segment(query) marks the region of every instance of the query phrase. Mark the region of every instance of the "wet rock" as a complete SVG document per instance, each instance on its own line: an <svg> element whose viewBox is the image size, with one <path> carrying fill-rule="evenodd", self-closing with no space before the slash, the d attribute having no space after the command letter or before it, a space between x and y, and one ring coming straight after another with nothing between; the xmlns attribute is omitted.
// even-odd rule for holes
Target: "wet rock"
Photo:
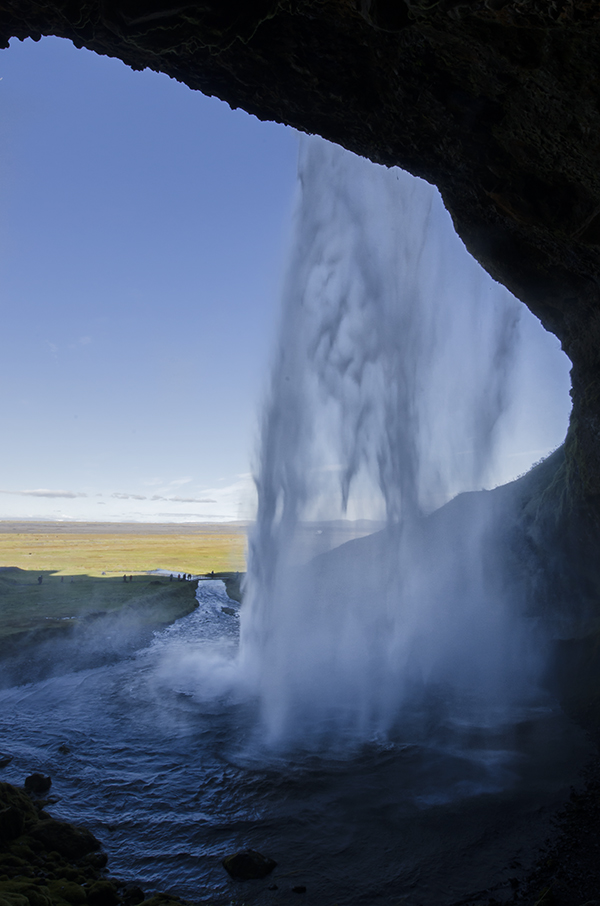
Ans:
<svg viewBox="0 0 600 906"><path fill-rule="evenodd" d="M145 897L144 891L139 886L126 886L122 892L122 899L125 906L137 906L144 901Z"/></svg>
<svg viewBox="0 0 600 906"><path fill-rule="evenodd" d="M223 866L231 877L236 880L243 880L260 879L265 877L273 871L277 864L274 860L250 849L246 849L225 857L222 861Z"/></svg>
<svg viewBox="0 0 600 906"><path fill-rule="evenodd" d="M232 608L228 606L221 606L221 611L226 614L231 616L235 616L236 615L236 611Z"/></svg>
<svg viewBox="0 0 600 906"><path fill-rule="evenodd" d="M31 835L41 843L49 851L55 851L62 856L71 859L78 859L100 848L100 843L90 831L53 819L45 819L32 829Z"/></svg>
<svg viewBox="0 0 600 906"><path fill-rule="evenodd" d="M46 777L40 773L33 773L25 779L24 787L27 792L37 795L41 795L45 793L50 789L52 782L50 777Z"/></svg>
<svg viewBox="0 0 600 906"><path fill-rule="evenodd" d="M172 894L159 893L144 901L144 906L177 906L177 904L186 904L186 901Z"/></svg>
<svg viewBox="0 0 600 906"><path fill-rule="evenodd" d="M301 894L306 892L307 889L305 885L297 885L292 888L292 892Z"/></svg>
<svg viewBox="0 0 600 906"><path fill-rule="evenodd" d="M12 762L14 756L3 753L0 753L0 769L5 767Z"/></svg>
<svg viewBox="0 0 600 906"><path fill-rule="evenodd" d="M61 797L52 796L46 798L38 799L34 802L34 806L38 809L38 813L40 817L43 817L42 812L48 805L53 805L59 802Z"/></svg>

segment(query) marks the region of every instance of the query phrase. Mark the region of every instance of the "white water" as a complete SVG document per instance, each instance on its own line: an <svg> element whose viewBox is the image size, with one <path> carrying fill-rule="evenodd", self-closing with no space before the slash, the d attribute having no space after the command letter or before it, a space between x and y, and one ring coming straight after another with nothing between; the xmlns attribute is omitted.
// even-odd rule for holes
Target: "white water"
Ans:
<svg viewBox="0 0 600 906"><path fill-rule="evenodd" d="M539 709L514 732L510 726L471 733L468 743L451 731L422 745L366 743L341 757L321 757L298 752L266 758L252 746L253 709L246 700L222 693L229 680L227 666L235 673L239 606L228 599L220 581L199 583L197 611L155 635L150 646L115 663L75 668L69 652L53 674L37 682L0 688L0 735L3 749L15 758L0 776L19 785L34 769L52 777L53 815L91 828L108 852L111 874L151 890L170 890L194 902L271 904L290 901L293 886L306 885L305 906L339 903L358 906L401 899L408 906L448 906L487 887L500 902L512 896L510 879L522 877L539 841L548 833L550 816L564 801L589 750L583 732L569 726L559 711ZM220 863L225 855L248 846L269 855L279 863L275 872L263 881L241 883L231 880Z"/></svg>
<svg viewBox="0 0 600 906"><path fill-rule="evenodd" d="M273 745L335 746L365 739L430 732L432 724L488 725L517 716L536 699L541 657L517 587L504 572L503 525L511 518L485 495L459 500L432 520L422 516L462 491L481 488L498 473L497 451L515 429L515 375L522 357L522 305L469 260L434 189L402 172L378 167L312 138L302 144L293 251L285 283L280 338L264 418L257 476L258 516L250 547L247 599L242 626L241 662L261 701L261 736ZM306 523L323 524L342 515L384 519L387 530L367 540L353 543L300 569L298 563L306 554Z"/></svg>

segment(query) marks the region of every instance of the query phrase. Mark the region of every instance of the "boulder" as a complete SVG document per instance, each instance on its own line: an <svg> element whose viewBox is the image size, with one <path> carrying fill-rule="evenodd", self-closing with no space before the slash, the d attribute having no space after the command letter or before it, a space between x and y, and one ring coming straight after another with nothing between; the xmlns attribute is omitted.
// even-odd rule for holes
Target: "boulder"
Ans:
<svg viewBox="0 0 600 906"><path fill-rule="evenodd" d="M145 895L143 890L137 885L126 885L124 889L121 892L122 899L125 906L137 906L145 900Z"/></svg>
<svg viewBox="0 0 600 906"><path fill-rule="evenodd" d="M50 789L52 782L50 777L47 777L40 773L34 773L28 776L25 780L24 786L26 791L33 794L38 795L44 794Z"/></svg>
<svg viewBox="0 0 600 906"><path fill-rule="evenodd" d="M89 830L78 828L70 824L50 818L42 821L30 831L31 836L40 842L47 851L54 851L68 859L78 859L99 849L101 844Z"/></svg>
<svg viewBox="0 0 600 906"><path fill-rule="evenodd" d="M100 871L106 867L108 860L106 853L93 851L85 856L82 861L96 871Z"/></svg>
<svg viewBox="0 0 600 906"><path fill-rule="evenodd" d="M87 900L90 906L116 906L119 902L119 897L115 885L107 880L99 880L90 887L87 896Z"/></svg>
<svg viewBox="0 0 600 906"><path fill-rule="evenodd" d="M0 782L0 809L5 809L11 806L22 815L25 829L38 821L38 814L36 809L29 796L24 792L8 783Z"/></svg>
<svg viewBox="0 0 600 906"><path fill-rule="evenodd" d="M72 906L83 906L86 902L86 892L82 886L72 881L63 878L55 880L48 881L48 888L53 900L61 899Z"/></svg>
<svg viewBox="0 0 600 906"><path fill-rule="evenodd" d="M273 871L277 864L274 860L250 849L246 849L225 857L222 861L223 866L231 877L236 880L242 880L261 879L265 877Z"/></svg>

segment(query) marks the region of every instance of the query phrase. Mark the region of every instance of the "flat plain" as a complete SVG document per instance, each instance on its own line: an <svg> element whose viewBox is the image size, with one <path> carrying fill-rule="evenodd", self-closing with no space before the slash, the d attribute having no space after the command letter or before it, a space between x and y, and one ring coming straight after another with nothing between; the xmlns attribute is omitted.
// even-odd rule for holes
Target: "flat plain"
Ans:
<svg viewBox="0 0 600 906"><path fill-rule="evenodd" d="M9 637L21 638L23 633L63 629L92 614L126 610L139 624L160 625L186 615L195 605L195 583L169 582L168 578L147 576L154 571L164 569L174 574L189 573L195 575L243 572L245 568L246 526L239 524L135 524L28 522L0 521L0 644ZM133 576L133 581L123 582L123 575Z"/></svg>
<svg viewBox="0 0 600 906"><path fill-rule="evenodd" d="M165 524L115 523L72 523L0 521L0 567L14 567L65 576L103 576L136 575L162 569L177 573L205 574L211 572L241 572L245 570L246 524Z"/></svg>

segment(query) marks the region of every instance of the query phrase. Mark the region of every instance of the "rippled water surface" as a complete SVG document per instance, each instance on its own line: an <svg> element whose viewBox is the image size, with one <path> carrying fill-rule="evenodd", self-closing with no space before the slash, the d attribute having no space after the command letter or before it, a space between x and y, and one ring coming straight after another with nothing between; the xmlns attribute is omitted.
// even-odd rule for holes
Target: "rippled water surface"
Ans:
<svg viewBox="0 0 600 906"><path fill-rule="evenodd" d="M254 729L253 707L227 680L237 650L239 607L227 598L220 582L200 582L197 611L157 635L150 647L115 665L61 675L36 684L0 690L2 749L16 756L2 778L21 784L26 774L38 769L53 776L54 815L91 827L109 852L111 874L198 901L275 903L288 901L292 886L305 885L304 904L371 904L379 901L444 906L491 887L497 899L510 896L510 878L518 878L544 837L552 811L565 799L589 750L582 736L550 702L515 717L513 724L497 729L431 726L427 739L411 739L408 727L393 741L377 741L338 753L265 752ZM223 855L247 846L273 857L279 866L267 880L242 883L230 880L220 864Z"/></svg>

